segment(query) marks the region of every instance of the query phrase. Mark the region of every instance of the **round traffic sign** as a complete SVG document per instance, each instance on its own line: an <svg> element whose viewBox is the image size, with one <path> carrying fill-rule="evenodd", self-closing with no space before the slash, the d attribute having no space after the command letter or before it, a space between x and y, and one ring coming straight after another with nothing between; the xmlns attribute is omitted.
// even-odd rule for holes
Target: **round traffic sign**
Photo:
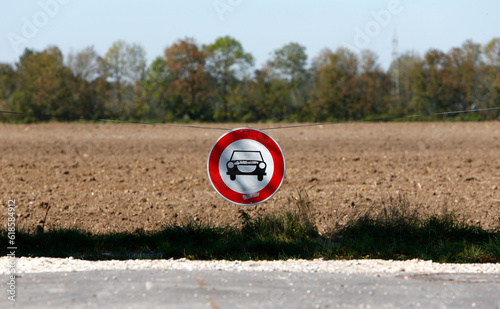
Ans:
<svg viewBox="0 0 500 309"><path fill-rule="evenodd" d="M219 138L212 148L209 155L207 165L208 176L213 187L223 198L235 204L248 206L264 202L277 192L283 182L285 174L285 160L281 149L276 141L269 135L259 130L250 128L238 128L226 133Z"/></svg>

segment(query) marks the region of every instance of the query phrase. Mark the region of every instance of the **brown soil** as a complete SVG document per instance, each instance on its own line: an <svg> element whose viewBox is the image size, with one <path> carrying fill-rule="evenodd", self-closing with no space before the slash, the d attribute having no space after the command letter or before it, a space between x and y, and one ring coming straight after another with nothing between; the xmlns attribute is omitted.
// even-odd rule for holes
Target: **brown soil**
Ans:
<svg viewBox="0 0 500 309"><path fill-rule="evenodd" d="M207 177L206 162L211 147L224 131L187 128L125 124L74 124L0 125L0 200L4 207L9 199L16 199L19 228L32 230L41 225L49 206L45 227L77 227L96 232L116 231L157 230L169 222L185 220L209 221L221 225L240 223L239 212L242 208L251 215L293 208L299 191L307 195L312 204L312 215L321 232L362 213L372 206L380 207L381 202L402 195L423 214L437 214L446 211L463 215L467 222L490 228L499 227L500 217L500 122L454 123L383 123L344 124L267 131L279 142L286 158L287 174L281 189L268 202L255 206L244 207L231 204L223 199L214 191ZM5 206L0 218L3 227L7 226L7 211ZM249 125L258 128L269 127L264 124ZM233 128L239 125L216 125Z"/></svg>

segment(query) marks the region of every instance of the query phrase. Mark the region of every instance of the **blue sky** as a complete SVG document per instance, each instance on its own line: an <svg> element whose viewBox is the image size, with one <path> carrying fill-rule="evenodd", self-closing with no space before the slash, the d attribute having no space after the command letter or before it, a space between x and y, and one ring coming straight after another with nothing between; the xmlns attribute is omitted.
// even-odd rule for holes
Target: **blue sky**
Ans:
<svg viewBox="0 0 500 309"><path fill-rule="evenodd" d="M343 45L356 51L366 48L376 53L383 68L387 69L391 62L392 40L396 28L400 52L414 51L422 55L430 48L437 48L445 52L469 39L482 45L495 37L500 37L500 1L494 0L489 1L372 0L353 1L329 0L303 1L295 0L203 0L196 1L152 0L148 1L114 0L64 0L14 1L3 1L0 13L0 62L15 63L21 54L24 46L41 51L49 45L57 45L65 55L72 51L78 51L92 44L102 56L115 40L122 39L130 43L138 43L144 47L149 61L163 54L164 49L180 38L193 37L201 44L212 43L217 37L229 35L240 41L245 49L256 58L255 68L260 68L269 59L272 51L290 42L297 42L305 46L310 61L325 47L334 50Z"/></svg>

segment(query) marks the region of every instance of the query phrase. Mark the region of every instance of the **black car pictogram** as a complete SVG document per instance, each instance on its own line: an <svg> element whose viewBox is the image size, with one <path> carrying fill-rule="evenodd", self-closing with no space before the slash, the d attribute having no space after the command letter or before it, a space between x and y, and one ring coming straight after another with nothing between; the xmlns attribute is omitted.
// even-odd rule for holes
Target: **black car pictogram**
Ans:
<svg viewBox="0 0 500 309"><path fill-rule="evenodd" d="M258 181L262 181L264 176L266 175L266 167L267 165L264 161L262 155L260 151L238 150L234 150L229 161L226 163L227 171L227 175L230 175L230 179L234 181L237 175L257 175Z"/></svg>

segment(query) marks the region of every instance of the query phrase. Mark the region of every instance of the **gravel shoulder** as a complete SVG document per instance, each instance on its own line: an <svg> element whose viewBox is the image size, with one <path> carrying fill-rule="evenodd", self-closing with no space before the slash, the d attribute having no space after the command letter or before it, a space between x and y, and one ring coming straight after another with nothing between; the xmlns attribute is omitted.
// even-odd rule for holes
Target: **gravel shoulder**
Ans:
<svg viewBox="0 0 500 309"><path fill-rule="evenodd" d="M228 261L224 260L210 261L195 261L183 259L164 259L146 260L148 259L92 261L69 258L36 258L22 257L16 259L16 269L18 274L52 272L71 272L105 270L202 270L265 272L304 272L308 273L315 272L325 273L390 275L408 273L460 273L483 274L500 274L500 264L485 263L481 264L462 264L440 263L416 259L405 261L383 260L324 260L320 259L312 260L262 261ZM8 274L9 257L0 257L0 274Z"/></svg>

